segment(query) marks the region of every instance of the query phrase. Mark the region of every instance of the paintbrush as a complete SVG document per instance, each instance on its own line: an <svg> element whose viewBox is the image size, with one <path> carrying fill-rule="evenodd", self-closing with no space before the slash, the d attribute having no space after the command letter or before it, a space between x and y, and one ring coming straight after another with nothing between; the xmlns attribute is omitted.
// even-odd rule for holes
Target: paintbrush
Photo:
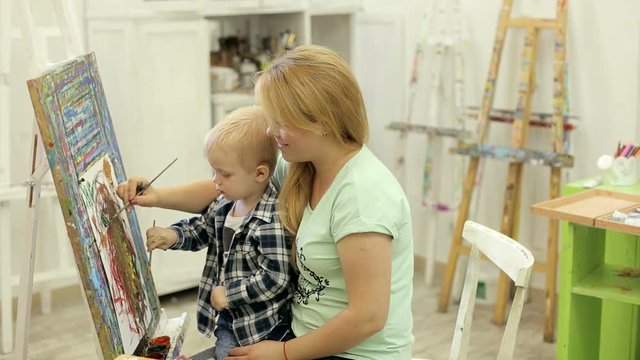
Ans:
<svg viewBox="0 0 640 360"><path fill-rule="evenodd" d="M172 165L177 161L177 157L170 163L148 183L144 186L136 188L138 190L134 197L134 198L138 196L148 189L156 179L157 179ZM109 220L109 223L115 218L125 209L131 205L131 200L128 202L116 212L116 214L112 216Z"/></svg>
<svg viewBox="0 0 640 360"><path fill-rule="evenodd" d="M149 254L148 258L149 262L149 268L151 267L152 255L153 254L152 250L149 250ZM155 227L156 223L155 219L154 221L153 219L153 223L152 227Z"/></svg>

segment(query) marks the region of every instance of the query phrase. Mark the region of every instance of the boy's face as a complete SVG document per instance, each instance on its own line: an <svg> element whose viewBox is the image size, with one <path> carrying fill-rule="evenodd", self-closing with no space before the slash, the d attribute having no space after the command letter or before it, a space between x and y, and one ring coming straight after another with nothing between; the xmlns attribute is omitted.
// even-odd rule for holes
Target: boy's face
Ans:
<svg viewBox="0 0 640 360"><path fill-rule="evenodd" d="M258 166L252 172L240 162L240 157L233 151L226 146L213 146L208 153L208 160L215 173L213 180L218 191L228 200L234 201L248 198L264 190L260 183L262 178L258 172Z"/></svg>

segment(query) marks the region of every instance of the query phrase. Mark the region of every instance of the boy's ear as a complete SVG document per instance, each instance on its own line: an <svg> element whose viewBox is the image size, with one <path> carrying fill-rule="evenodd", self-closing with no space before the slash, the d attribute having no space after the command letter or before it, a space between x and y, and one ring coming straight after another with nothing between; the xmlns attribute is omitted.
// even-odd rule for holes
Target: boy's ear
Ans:
<svg viewBox="0 0 640 360"><path fill-rule="evenodd" d="M264 164L259 164L256 168L255 173L256 177L256 181L261 182L268 181L270 176L270 171L268 166Z"/></svg>

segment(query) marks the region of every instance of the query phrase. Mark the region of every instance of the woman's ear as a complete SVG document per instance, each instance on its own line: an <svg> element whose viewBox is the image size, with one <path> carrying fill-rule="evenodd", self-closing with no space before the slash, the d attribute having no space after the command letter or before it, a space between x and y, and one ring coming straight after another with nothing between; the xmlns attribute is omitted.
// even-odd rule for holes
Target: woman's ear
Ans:
<svg viewBox="0 0 640 360"><path fill-rule="evenodd" d="M255 172L256 180L256 181L262 183L260 182L268 181L270 178L270 170L268 166L264 164L259 164L256 168Z"/></svg>

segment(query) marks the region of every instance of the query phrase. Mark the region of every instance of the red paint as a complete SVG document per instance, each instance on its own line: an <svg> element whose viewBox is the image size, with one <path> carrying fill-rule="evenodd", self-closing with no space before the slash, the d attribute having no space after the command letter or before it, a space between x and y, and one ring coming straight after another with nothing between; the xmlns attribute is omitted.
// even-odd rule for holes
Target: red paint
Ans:
<svg viewBox="0 0 640 360"><path fill-rule="evenodd" d="M150 344L153 345L164 345L168 347L169 347L170 341L170 337L168 336L160 336L150 340Z"/></svg>

